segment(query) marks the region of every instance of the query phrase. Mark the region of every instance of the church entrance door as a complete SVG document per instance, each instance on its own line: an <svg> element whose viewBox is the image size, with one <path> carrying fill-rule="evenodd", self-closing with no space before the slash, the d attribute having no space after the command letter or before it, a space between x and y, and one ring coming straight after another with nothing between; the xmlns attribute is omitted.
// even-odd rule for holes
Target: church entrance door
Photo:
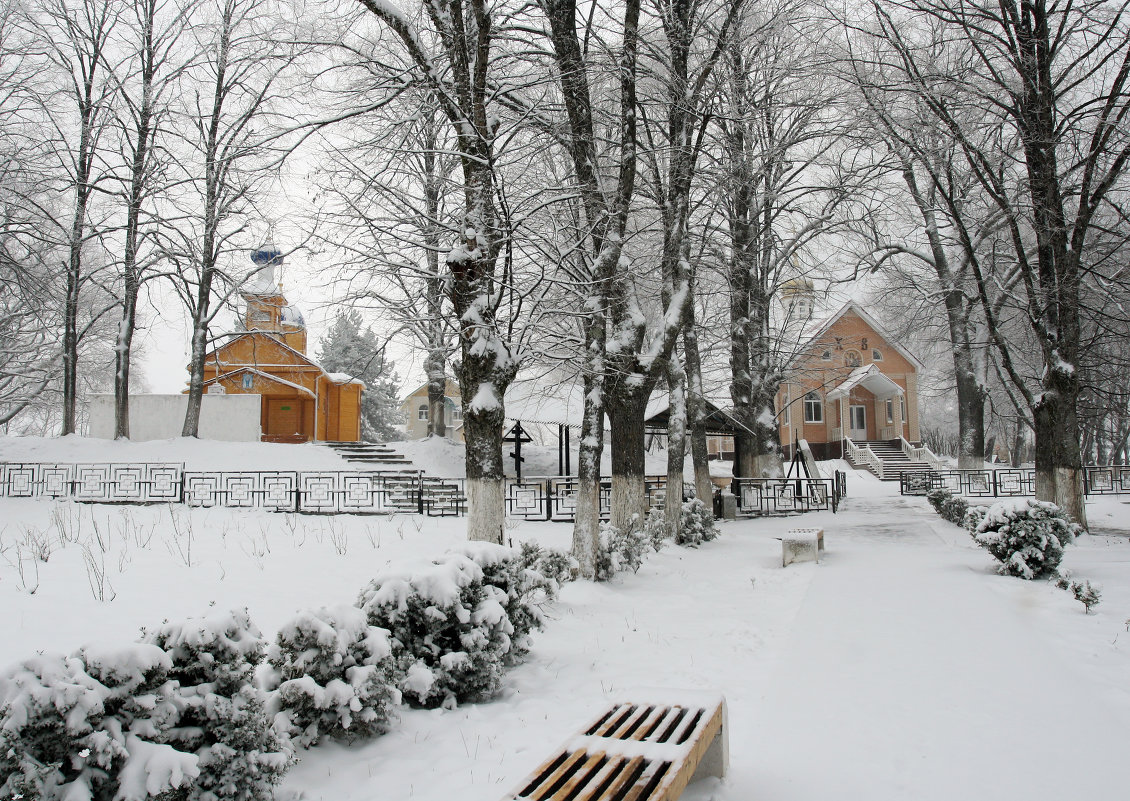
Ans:
<svg viewBox="0 0 1130 801"><path fill-rule="evenodd" d="M308 437L303 430L304 418L304 401L299 399L288 399L266 398L267 407L266 422L263 438L265 441L284 442L297 442L306 441Z"/></svg>

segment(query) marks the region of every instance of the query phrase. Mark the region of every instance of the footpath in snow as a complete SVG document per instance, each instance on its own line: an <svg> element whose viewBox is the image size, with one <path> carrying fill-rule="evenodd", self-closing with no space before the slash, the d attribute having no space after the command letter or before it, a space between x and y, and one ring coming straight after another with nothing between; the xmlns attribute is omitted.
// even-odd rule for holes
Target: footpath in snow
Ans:
<svg viewBox="0 0 1130 801"><path fill-rule="evenodd" d="M736 756L732 785L720 798L807 799L999 799L1126 798L1130 790L1130 717L1127 705L1098 702L1094 681L1052 638L1033 609L1006 591L1019 582L986 574L983 553L954 546L962 533L908 498L849 500L841 526L832 523L827 563L816 568L776 670L751 713L757 721L748 754Z"/></svg>
<svg viewBox="0 0 1130 801"><path fill-rule="evenodd" d="M683 796L688 801L869 801L1122 799L1130 785L1130 688L1126 688L1127 643L1095 645L1094 625L1111 625L1044 582L1027 583L994 575L992 560L961 531L934 515L922 498L853 497L840 513L724 523L722 537L696 551L670 547L612 585L568 585L528 662L511 672L503 699L450 711L406 712L400 726L376 742L355 748L328 746L299 765L283 787L313 800L359 801L373 797L486 801L500 798L612 698L630 697L634 687L707 688L725 693L729 709L731 770L725 781L697 781ZM779 534L796 525L823 525L829 537L824 562L780 568ZM1130 560L1130 543L1119 543L1105 556ZM1085 648L1107 648L1089 661L1079 658Z"/></svg>

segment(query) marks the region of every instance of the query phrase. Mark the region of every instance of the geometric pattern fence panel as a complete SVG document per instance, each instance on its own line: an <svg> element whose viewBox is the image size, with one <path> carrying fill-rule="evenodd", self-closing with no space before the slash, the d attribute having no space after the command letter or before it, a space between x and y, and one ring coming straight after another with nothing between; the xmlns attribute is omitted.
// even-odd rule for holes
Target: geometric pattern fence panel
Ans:
<svg viewBox="0 0 1130 801"><path fill-rule="evenodd" d="M943 488L953 494L973 498L1022 497L1035 495L1035 470L1022 468L1009 468L994 470L953 470L907 473L900 474L900 492L904 495L924 495L932 489ZM1103 469L1089 468L1087 472Z"/></svg>
<svg viewBox="0 0 1130 801"><path fill-rule="evenodd" d="M135 503L176 502L180 500L183 465L164 463L129 463L29 464L0 463L0 496L68 498L84 502L113 503Z"/></svg>
<svg viewBox="0 0 1130 801"><path fill-rule="evenodd" d="M294 471L241 471L237 472L186 472L184 479L185 504L207 506L224 506L238 508L260 508L276 511L298 511L298 473Z"/></svg>
<svg viewBox="0 0 1130 801"><path fill-rule="evenodd" d="M1085 468L1085 486L1087 494L1099 495L1118 494L1130 494L1130 466L1110 466L1108 467L1091 467Z"/></svg>
<svg viewBox="0 0 1130 801"><path fill-rule="evenodd" d="M827 510L836 511L837 506L836 483L835 479L813 478L735 478L732 484L737 500L739 512L749 515L764 515Z"/></svg>

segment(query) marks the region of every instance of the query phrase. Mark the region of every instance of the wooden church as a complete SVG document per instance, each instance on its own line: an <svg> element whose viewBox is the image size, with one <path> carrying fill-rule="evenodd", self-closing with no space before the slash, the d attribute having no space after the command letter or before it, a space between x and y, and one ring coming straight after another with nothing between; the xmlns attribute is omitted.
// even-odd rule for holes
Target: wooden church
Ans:
<svg viewBox="0 0 1130 801"><path fill-rule="evenodd" d="M361 441L361 397L364 383L345 374L328 373L306 354L307 334L304 318L297 307L288 304L276 274L283 263L282 252L269 241L250 255L258 270L256 277L240 290L245 306L241 331L233 333L227 342L206 355L204 368L205 392L221 394L256 394L261 396L261 439L268 442Z"/></svg>

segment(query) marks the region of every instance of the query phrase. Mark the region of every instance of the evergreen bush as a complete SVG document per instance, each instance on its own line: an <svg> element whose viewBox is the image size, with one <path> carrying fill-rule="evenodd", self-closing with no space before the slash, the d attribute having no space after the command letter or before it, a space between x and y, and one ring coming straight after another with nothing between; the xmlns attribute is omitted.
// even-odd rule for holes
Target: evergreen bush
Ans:
<svg viewBox="0 0 1130 801"><path fill-rule="evenodd" d="M520 556L522 564L536 571L549 580L555 583L559 589L562 585L576 580L579 574L579 565L576 559L569 553L556 549L543 547L531 541L522 542Z"/></svg>
<svg viewBox="0 0 1130 801"><path fill-rule="evenodd" d="M648 515L644 528L645 535L653 550L658 553L666 545L669 538L665 513L663 509L652 508Z"/></svg>
<svg viewBox="0 0 1130 801"><path fill-rule="evenodd" d="M164 733L164 740L178 750L198 756L199 777L190 786L177 789L161 801L270 801L273 789L293 762L293 756L269 721L265 706L265 694L254 685L254 671L264 655L264 640L245 609L164 625L152 631L143 631L143 640L161 648L172 662L168 677L178 683L173 701L180 713L175 727Z"/></svg>
<svg viewBox="0 0 1130 801"><path fill-rule="evenodd" d="M298 745L306 749L324 737L350 741L384 734L389 729L393 706L399 702L398 682L388 632L369 625L364 612L356 607L344 606L300 613L279 630L276 641L268 650L268 661L275 671L268 681L268 689L274 690L272 707L279 710L274 723Z"/></svg>
<svg viewBox="0 0 1130 801"><path fill-rule="evenodd" d="M0 679L0 798L44 801L83 798L99 801L131 801L182 787L198 776L197 757L156 742L178 719L177 708L169 700L177 690L168 677L171 664L161 649L146 645L133 645L118 649L86 647L70 656L39 656L9 668Z"/></svg>
<svg viewBox="0 0 1130 801"><path fill-rule="evenodd" d="M942 507L944 503L952 497L952 493L946 488L941 487L930 490L926 495L926 499L938 514L942 514Z"/></svg>
<svg viewBox="0 0 1130 801"><path fill-rule="evenodd" d="M393 573L376 579L363 589L357 603L367 616L369 624L390 631L394 653L403 676L400 687L405 701L415 706L436 707L491 699L500 689L504 658L510 648L513 628L505 609L510 599L505 591L483 581L483 568L465 556L452 555L441 561L410 572Z"/></svg>
<svg viewBox="0 0 1130 801"><path fill-rule="evenodd" d="M681 533L677 544L693 547L716 538L718 534L714 521L712 510L697 497L682 503L681 512L682 518Z"/></svg>
<svg viewBox="0 0 1130 801"><path fill-rule="evenodd" d="M633 515L627 527L623 531L609 522L600 523L601 539L601 546L597 561L597 580L609 580L617 571L627 571L638 572L650 542L638 515Z"/></svg>
<svg viewBox="0 0 1130 801"><path fill-rule="evenodd" d="M971 533L975 541L990 552L1001 563L997 573L1028 579L1054 575L1064 555L1064 546L1072 542L1081 529L1055 504L1028 499L1021 502L1003 502L990 507Z"/></svg>
<svg viewBox="0 0 1130 801"><path fill-rule="evenodd" d="M1101 585L1092 585L1089 580L1080 581L1074 580L1067 576L1060 576L1055 583L1057 587L1071 593L1075 599L1084 605L1086 614L1089 614L1092 608L1098 605L1101 599Z"/></svg>
<svg viewBox="0 0 1130 801"><path fill-rule="evenodd" d="M520 550L492 543L475 542L465 544L455 552L470 559L482 569L484 583L502 591L506 597L504 608L513 630L510 637L510 645L504 657L507 664L513 664L526 657L530 648L530 633L543 627L544 621L543 606L556 598L559 588L558 582L542 573L537 567L545 557L539 546L527 542Z"/></svg>

